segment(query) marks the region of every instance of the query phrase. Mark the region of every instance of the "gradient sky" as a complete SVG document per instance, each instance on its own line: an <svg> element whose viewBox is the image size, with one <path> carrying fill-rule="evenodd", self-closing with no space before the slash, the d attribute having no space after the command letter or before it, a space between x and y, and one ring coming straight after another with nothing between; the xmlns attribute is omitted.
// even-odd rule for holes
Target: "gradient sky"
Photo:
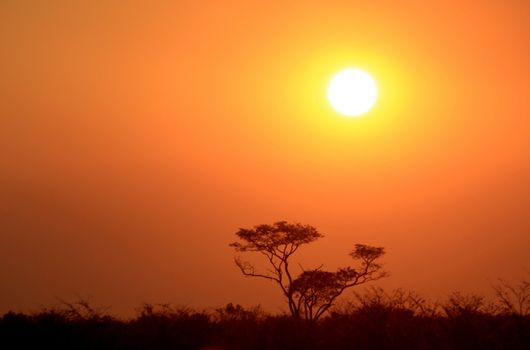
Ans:
<svg viewBox="0 0 530 350"><path fill-rule="evenodd" d="M284 306L279 291L268 281L244 279L234 265L230 244L238 228L285 219L314 225L327 237L300 252L300 261L307 267L324 264L329 270L349 263L348 253L356 242L387 247L385 263L391 274L380 286L410 288L435 299L455 290L487 294L498 276L513 281L527 277L530 270L530 45L530 4L527 0L225 1L1 1L0 15L0 313L9 309L25 311L86 295L97 305L112 305L111 312L128 314L143 301L216 308L231 301L247 305L261 304L275 312ZM341 118L326 101L326 83L339 69L356 66L371 73L379 85L380 97L374 109L362 118Z"/></svg>

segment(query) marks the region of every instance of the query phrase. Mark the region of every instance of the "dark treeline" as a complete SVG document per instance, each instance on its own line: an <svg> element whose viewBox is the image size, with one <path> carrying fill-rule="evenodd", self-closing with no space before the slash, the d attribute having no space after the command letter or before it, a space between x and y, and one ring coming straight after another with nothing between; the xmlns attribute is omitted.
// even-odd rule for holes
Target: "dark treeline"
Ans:
<svg viewBox="0 0 530 350"><path fill-rule="evenodd" d="M530 316L527 299L518 299L509 289L499 289L506 294L498 293L495 301L487 302L480 296L455 293L440 303L430 303L415 293L398 290L388 293L379 288L371 288L360 294L355 294L354 301L343 303L317 322L298 320L286 315L268 315L258 307L247 309L237 305L229 304L225 307L211 311L200 311L163 305L145 304L137 310L137 316L128 320L113 317L83 301L72 303L64 302L59 306L30 314L9 312L0 317L0 349L44 348L55 349L262 349L484 349L530 349Z"/></svg>

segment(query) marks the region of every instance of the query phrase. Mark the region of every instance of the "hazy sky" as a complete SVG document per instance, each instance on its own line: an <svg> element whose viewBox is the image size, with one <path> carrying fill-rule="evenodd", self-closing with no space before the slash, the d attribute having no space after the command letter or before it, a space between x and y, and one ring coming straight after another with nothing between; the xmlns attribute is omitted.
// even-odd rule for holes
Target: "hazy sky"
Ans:
<svg viewBox="0 0 530 350"><path fill-rule="evenodd" d="M308 267L324 263L329 270L349 263L348 253L355 243L385 246L385 264L391 275L380 286L409 288L437 299L454 290L485 293L498 276L514 281L527 277L530 270L530 42L530 4L527 0L225 1L1 1L0 15L0 313L10 309L25 311L77 296L90 296L97 305L112 305L112 312L125 314L145 300L214 308L229 302L251 305L260 303L274 311L283 306L279 291L268 281L244 279L234 265L230 244L238 228L284 219L315 225L326 237L300 253L300 261ZM381 92L375 108L363 118L344 118L334 112L326 100L326 85L334 73L345 67L359 67L373 74Z"/></svg>

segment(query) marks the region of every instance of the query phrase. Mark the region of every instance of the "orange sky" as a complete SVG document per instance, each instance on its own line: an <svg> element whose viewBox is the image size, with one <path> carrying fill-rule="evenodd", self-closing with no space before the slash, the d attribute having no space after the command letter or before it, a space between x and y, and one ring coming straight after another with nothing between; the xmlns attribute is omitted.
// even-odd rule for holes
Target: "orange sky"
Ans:
<svg viewBox="0 0 530 350"><path fill-rule="evenodd" d="M436 299L454 290L488 293L490 284L500 277L515 281L528 276L530 236L530 25L530 4L527 0L357 1L224 1L137 2L3 1L0 10L0 309L32 310L76 295L90 296L96 304L111 305L114 313L128 313L142 301L169 302L197 307L218 306L230 302L252 305L260 303L274 311L283 306L279 292L267 281L243 279L233 264L230 244L237 228L284 219L315 225L327 236L299 255L305 266L324 264L329 269L349 263L347 254L356 242L384 246L388 251L385 261L391 276L381 286L411 288ZM373 74L381 92L375 108L363 118L342 118L326 102L325 86L333 74L344 67L359 67Z"/></svg>

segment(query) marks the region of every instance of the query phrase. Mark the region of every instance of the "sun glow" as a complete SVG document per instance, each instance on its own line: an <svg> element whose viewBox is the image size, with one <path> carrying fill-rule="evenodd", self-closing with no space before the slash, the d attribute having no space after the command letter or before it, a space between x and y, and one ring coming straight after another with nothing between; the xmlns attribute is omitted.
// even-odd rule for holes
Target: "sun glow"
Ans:
<svg viewBox="0 0 530 350"><path fill-rule="evenodd" d="M327 95L331 106L339 113L346 116L359 116L369 111L375 103L377 98L377 87L375 81L370 75L363 71L358 69L345 69L334 76L329 83Z"/></svg>

